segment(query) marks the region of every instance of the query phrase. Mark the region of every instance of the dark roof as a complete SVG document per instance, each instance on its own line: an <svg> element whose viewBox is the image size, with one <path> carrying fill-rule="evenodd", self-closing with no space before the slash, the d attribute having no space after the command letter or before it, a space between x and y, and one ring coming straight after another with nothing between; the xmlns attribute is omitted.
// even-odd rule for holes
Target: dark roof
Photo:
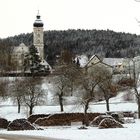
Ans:
<svg viewBox="0 0 140 140"><path fill-rule="evenodd" d="M43 23L41 19L40 20L40 15L38 15L37 14L36 19L33 25L35 27L43 27L44 24Z"/></svg>

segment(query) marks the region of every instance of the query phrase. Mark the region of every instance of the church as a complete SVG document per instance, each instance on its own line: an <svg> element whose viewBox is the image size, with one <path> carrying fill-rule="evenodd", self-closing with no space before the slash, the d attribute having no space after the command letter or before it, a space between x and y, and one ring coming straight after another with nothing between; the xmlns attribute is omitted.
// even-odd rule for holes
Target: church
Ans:
<svg viewBox="0 0 140 140"><path fill-rule="evenodd" d="M35 20L33 24L33 45L37 48L38 54L41 60L41 64L45 66L44 67L51 69L50 65L46 62L44 52L44 36L43 27L44 25L41 19L41 17L39 13L38 11L38 13ZM12 61L14 65L14 69L17 71L22 71L24 69L23 66L25 57L29 52L29 46L27 46L23 43L22 43L18 46L14 47L13 51L12 60Z"/></svg>

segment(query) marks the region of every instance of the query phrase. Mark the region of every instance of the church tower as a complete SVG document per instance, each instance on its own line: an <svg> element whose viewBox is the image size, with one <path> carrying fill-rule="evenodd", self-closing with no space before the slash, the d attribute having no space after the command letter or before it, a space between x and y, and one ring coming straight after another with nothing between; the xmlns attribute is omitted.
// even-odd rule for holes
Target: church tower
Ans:
<svg viewBox="0 0 140 140"><path fill-rule="evenodd" d="M39 13L39 11L36 17L36 19L33 25L33 43L36 48L37 48L39 55L42 60L44 60L44 44L43 37L44 37L43 34L44 36L43 29L43 25L44 25L41 19L39 18L41 17Z"/></svg>

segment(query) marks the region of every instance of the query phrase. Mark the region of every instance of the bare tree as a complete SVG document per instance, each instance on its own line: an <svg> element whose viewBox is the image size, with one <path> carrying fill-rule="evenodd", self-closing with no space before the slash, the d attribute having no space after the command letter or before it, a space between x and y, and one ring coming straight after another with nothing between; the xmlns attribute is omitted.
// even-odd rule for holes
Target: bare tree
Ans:
<svg viewBox="0 0 140 140"><path fill-rule="evenodd" d="M121 85L127 87L125 86L129 87L127 89L127 91L131 90L131 92L134 92L137 102L138 108L138 117L140 120L140 93L139 89L140 85L140 62L139 55L138 57L130 58L129 61L129 68L128 66L129 73L128 73L126 78L123 82L123 79L122 82L120 82Z"/></svg>
<svg viewBox="0 0 140 140"><path fill-rule="evenodd" d="M82 92L82 103L84 107L85 120L84 121L85 124L88 125L87 110L88 112L89 106L91 102L96 100L96 98L95 94L97 91L99 84L104 82L107 78L105 75L106 75L106 71L105 70L104 71L102 67L98 66L94 65L96 66L90 67L89 71L88 69L87 72L83 73L83 76L81 76L80 81L79 83L82 89L82 91L80 93Z"/></svg>
<svg viewBox="0 0 140 140"><path fill-rule="evenodd" d="M55 77L53 85L54 83L56 91L55 97L58 97L58 101L60 106L60 111L63 112L64 110L63 103L64 105L64 98L68 92L69 84L70 81L69 80L67 76L66 71L67 65L61 65L61 68L60 66L59 71L61 71L57 77Z"/></svg>
<svg viewBox="0 0 140 140"><path fill-rule="evenodd" d="M38 78L33 77L35 78L31 77L29 77L25 79L22 83L22 89L24 93L23 100L23 101L29 108L29 114L30 116L33 112L33 109L34 107L43 103L44 103L44 90L42 89L41 78L37 77Z"/></svg>
<svg viewBox="0 0 140 140"><path fill-rule="evenodd" d="M68 49L64 49L61 51L61 55L60 62L62 64L67 64L68 65L72 63L72 59L74 56L74 54L70 51Z"/></svg>
<svg viewBox="0 0 140 140"><path fill-rule="evenodd" d="M102 90L104 99L105 99L106 103L107 112L108 111L110 111L109 104L109 99L117 94L117 86L115 86L112 80L113 76L112 78L112 73L106 69L102 69L102 77L104 80L103 81L98 84L100 85L98 85L101 90Z"/></svg>
<svg viewBox="0 0 140 140"><path fill-rule="evenodd" d="M72 63L73 64L69 64L64 68L64 72L63 73L65 77L69 80L69 84L68 85L70 89L71 95L72 97L73 93L73 91L74 91L76 87L77 89L79 79L81 78L82 74L82 68L79 67L79 65Z"/></svg>
<svg viewBox="0 0 140 140"><path fill-rule="evenodd" d="M58 99L60 107L60 111L63 112L64 110L63 103L64 105L64 97L67 96L72 96L73 91L75 86L76 86L77 81L77 77L79 77L79 68L74 64L68 64L66 65L61 65L61 68L60 66L59 71L61 71L57 77L56 76L53 83L55 86L56 92L55 97L58 97Z"/></svg>
<svg viewBox="0 0 140 140"><path fill-rule="evenodd" d="M134 82L133 86L137 100L138 108L138 117L140 120L140 92L138 90L138 86L140 86L139 83L139 75L140 71L139 73L136 68L135 61L131 60L133 61L133 74ZM136 2L140 2L140 0L135 0ZM139 24L140 22L140 21L139 21L136 19ZM139 68L140 68L140 67L139 66Z"/></svg>
<svg viewBox="0 0 140 140"><path fill-rule="evenodd" d="M0 80L0 96L3 100L6 96L7 98L7 94L8 84L10 82L6 81L8 80L2 77Z"/></svg>
<svg viewBox="0 0 140 140"><path fill-rule="evenodd" d="M138 117L140 120L140 93L138 89L140 85L139 77L140 71L139 72L140 66L135 64L137 63L135 62L137 61L133 60L132 59L133 65L132 77L134 82L133 81L132 87L134 90L135 95L137 100L138 108ZM137 62L139 65L140 62Z"/></svg>
<svg viewBox="0 0 140 140"><path fill-rule="evenodd" d="M22 83L23 85L23 80L25 79L21 78L15 78L13 82L12 81L11 89L12 93L11 91L10 97L12 98L13 102L17 104L18 106L18 113L20 113L21 107L21 105L23 101L23 97L24 93L23 87Z"/></svg>
<svg viewBox="0 0 140 140"><path fill-rule="evenodd" d="M56 91L55 97L58 97L58 101L60 106L60 111L63 112L64 110L64 106L63 108L64 104L63 106L64 102L64 97L65 97L67 93L68 83L68 79L63 75L59 75L59 76L55 78L55 84L54 82Z"/></svg>

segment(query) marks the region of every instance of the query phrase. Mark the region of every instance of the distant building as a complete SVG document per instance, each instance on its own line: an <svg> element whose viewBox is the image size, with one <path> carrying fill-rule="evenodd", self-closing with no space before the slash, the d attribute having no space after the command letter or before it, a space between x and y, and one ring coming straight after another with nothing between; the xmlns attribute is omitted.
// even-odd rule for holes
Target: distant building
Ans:
<svg viewBox="0 0 140 140"><path fill-rule="evenodd" d="M33 24L33 45L37 48L38 52L39 55L42 62L40 63L43 64L46 68L50 68L51 69L50 65L46 62L44 55L44 38L43 25L44 25L40 17L42 16L39 15L39 11L38 14L37 14L35 22ZM27 46L23 43L22 43L18 46L14 47L13 52L12 58L12 62L14 65L14 69L17 70L22 71L23 69L23 67L25 55L29 53L29 46Z"/></svg>
<svg viewBox="0 0 140 140"><path fill-rule="evenodd" d="M97 55L95 55L91 56L91 57L85 66L86 70L88 71L92 71L95 66L97 66L99 68L104 69L102 68L106 69L112 73L113 73L113 67L110 65L106 63L105 63L102 61L100 59Z"/></svg>
<svg viewBox="0 0 140 140"><path fill-rule="evenodd" d="M116 73L123 73L125 69L125 67L124 58L104 58L103 61L103 63L105 63L113 67L113 72Z"/></svg>
<svg viewBox="0 0 140 140"><path fill-rule="evenodd" d="M133 58L104 58L103 61L105 63L112 66L113 68L113 72L116 73L127 73L125 74L129 73L132 73L134 69L134 65L135 65L135 69L140 72L140 56L137 56Z"/></svg>
<svg viewBox="0 0 140 140"><path fill-rule="evenodd" d="M23 68L24 60L25 56L29 51L29 47L27 46L23 43L22 43L18 46L14 47L13 52L12 59L12 63L15 71L16 70L22 70Z"/></svg>
<svg viewBox="0 0 140 140"><path fill-rule="evenodd" d="M76 56L73 61L76 65L77 64L79 63L79 66L82 68L86 66L84 65L86 65L88 61L88 57L85 55L76 55Z"/></svg>
<svg viewBox="0 0 140 140"><path fill-rule="evenodd" d="M43 25L44 25L41 19L40 20L41 15L40 17L39 12L36 17L36 19L34 23L33 24L33 45L37 48L39 55L42 61L43 60L45 59L44 56L44 38Z"/></svg>
<svg viewBox="0 0 140 140"><path fill-rule="evenodd" d="M89 67L94 65L102 61L100 59L97 55L95 55L91 56L91 57L88 62L87 61L86 67Z"/></svg>

